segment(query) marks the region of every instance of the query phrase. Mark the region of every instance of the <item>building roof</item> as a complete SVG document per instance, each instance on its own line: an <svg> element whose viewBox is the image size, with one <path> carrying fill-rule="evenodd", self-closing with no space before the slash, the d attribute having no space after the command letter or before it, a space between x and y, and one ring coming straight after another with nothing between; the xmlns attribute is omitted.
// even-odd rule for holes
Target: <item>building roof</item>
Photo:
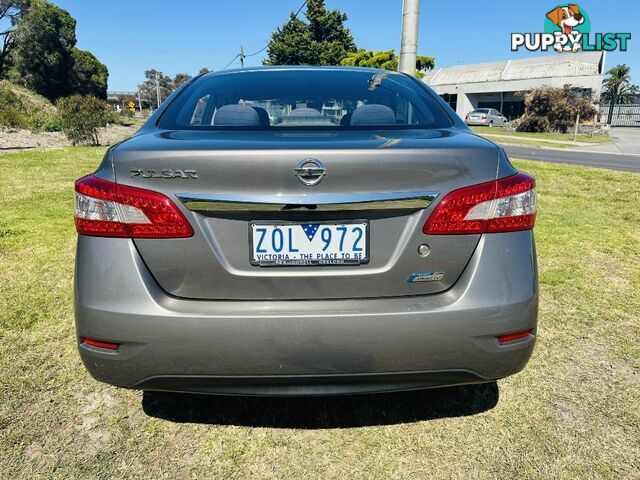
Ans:
<svg viewBox="0 0 640 480"><path fill-rule="evenodd" d="M462 65L442 68L427 73L423 79L430 86L503 81L558 77L571 77L601 75L603 66L603 52L580 52L544 56L469 65Z"/></svg>

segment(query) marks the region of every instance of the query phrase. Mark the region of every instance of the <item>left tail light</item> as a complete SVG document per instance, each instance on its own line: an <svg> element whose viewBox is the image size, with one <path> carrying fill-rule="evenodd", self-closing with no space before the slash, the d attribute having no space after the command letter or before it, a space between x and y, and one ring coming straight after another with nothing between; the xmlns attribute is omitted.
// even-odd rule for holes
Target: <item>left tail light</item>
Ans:
<svg viewBox="0 0 640 480"><path fill-rule="evenodd" d="M532 229L535 223L536 207L535 181L533 177L521 172L514 175L496 180L458 189L446 195L436 207L423 227L423 233L437 235L490 233L516 231Z"/></svg>
<svg viewBox="0 0 640 480"><path fill-rule="evenodd" d="M187 220L177 207L167 196L153 191L119 184L88 175L77 180L75 184L75 223L78 234L94 236L135 238L184 238L193 236L193 229Z"/></svg>

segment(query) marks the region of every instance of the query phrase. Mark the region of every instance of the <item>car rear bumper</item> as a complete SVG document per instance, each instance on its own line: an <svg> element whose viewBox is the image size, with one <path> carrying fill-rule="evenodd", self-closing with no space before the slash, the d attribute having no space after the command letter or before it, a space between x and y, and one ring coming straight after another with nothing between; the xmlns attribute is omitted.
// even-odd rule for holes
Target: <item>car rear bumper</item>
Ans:
<svg viewBox="0 0 640 480"><path fill-rule="evenodd" d="M483 120L481 119L467 119L466 121L465 119L465 124L470 125L485 126L489 124L490 120L488 119Z"/></svg>
<svg viewBox="0 0 640 480"><path fill-rule="evenodd" d="M484 235L463 274L452 288L440 294L375 299L280 301L212 301L177 299L159 288L130 240L79 236L75 283L76 322L80 354L87 369L96 379L111 384L139 389L250 395L297 395L359 393L411 389L488 381L508 376L522 369L530 357L535 341L537 316L537 275L533 234L529 232ZM531 329L533 335L505 346L498 343L498 335ZM121 344L115 353L89 346L81 342L85 337Z"/></svg>

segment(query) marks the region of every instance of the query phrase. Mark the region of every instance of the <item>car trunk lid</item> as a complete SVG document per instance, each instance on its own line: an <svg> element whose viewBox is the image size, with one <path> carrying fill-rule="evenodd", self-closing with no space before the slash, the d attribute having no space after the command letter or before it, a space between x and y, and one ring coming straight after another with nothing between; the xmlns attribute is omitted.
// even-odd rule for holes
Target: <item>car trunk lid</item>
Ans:
<svg viewBox="0 0 640 480"><path fill-rule="evenodd" d="M154 277L167 292L179 297L204 299L234 300L363 298L438 293L453 285L467 264L479 240L479 235L431 236L422 233L422 227L439 198L454 189L496 178L498 155L496 146L471 134L450 129L436 130L395 130L328 132L258 132L164 131L136 136L114 150L114 172L118 183L154 190L171 197L188 218L195 232L193 237L184 239L135 239L135 244ZM252 261L252 224L323 225L327 223L339 224L362 223L368 226L368 262L354 265L259 266ZM317 185L306 185L294 175L294 168L304 159L317 159L327 170Z"/></svg>

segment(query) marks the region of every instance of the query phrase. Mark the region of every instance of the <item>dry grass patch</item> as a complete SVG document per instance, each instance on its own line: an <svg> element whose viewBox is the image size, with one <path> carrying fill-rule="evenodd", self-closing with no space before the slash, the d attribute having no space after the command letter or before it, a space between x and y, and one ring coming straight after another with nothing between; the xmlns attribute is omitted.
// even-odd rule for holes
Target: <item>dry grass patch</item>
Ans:
<svg viewBox="0 0 640 480"><path fill-rule="evenodd" d="M540 207L537 235L541 291L539 340L530 364L522 373L494 384L399 394L321 399L256 399L148 394L96 384L86 373L75 350L72 305L72 282L75 236L72 220L72 180L96 167L103 149L78 148L44 152L27 152L0 156L0 169L14 173L0 177L0 438L0 478L499 478L638 478L640 453L640 417L638 408L640 340L640 175L580 167L520 161L516 165L537 176Z"/></svg>

